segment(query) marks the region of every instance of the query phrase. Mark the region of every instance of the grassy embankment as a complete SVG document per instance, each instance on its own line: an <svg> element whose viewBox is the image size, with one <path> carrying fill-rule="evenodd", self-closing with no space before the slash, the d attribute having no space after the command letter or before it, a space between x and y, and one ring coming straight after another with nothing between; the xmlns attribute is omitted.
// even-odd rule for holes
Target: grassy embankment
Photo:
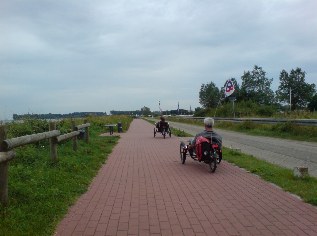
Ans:
<svg viewBox="0 0 317 236"><path fill-rule="evenodd" d="M216 129L221 129L235 131L253 135L265 136L272 137L288 139L303 141L317 142L317 127L313 126L301 126L296 124L292 122L281 123L275 124L257 124L253 122L247 121L239 123L230 122L228 121L224 121L220 122L216 121L215 126ZM169 121L181 122L196 125L203 126L202 120L188 119L173 117L169 117Z"/></svg>
<svg viewBox="0 0 317 236"><path fill-rule="evenodd" d="M23 146L15 149L16 153L16 157L10 162L9 171L9 205L6 207L0 206L0 235L52 235L58 223L66 213L68 209L76 200L81 195L86 191L93 178L102 165L107 161L107 157L117 143L118 137L114 136L110 137L101 137L100 134L106 132L104 125L121 121L123 125L123 131L126 131L133 119L129 117L108 116L110 117L89 117L88 122L92 123L89 129L90 141L87 145L83 140L79 140L77 153L72 150L72 141L65 141L58 145L58 161L54 163L50 160L49 141L43 141L36 144ZM31 120L21 124L10 124L8 128L8 138L21 136L27 134L47 131L48 127L48 123L44 121ZM71 127L70 119L58 123L58 129L65 133L69 131ZM82 120L76 120L76 124L83 124Z"/></svg>

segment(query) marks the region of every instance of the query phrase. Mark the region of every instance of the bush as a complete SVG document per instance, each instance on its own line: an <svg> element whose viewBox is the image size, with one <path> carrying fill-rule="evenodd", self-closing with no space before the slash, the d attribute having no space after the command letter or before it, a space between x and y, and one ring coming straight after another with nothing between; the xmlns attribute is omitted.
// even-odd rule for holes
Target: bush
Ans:
<svg viewBox="0 0 317 236"><path fill-rule="evenodd" d="M270 117L274 115L277 111L277 107L276 107L272 105L260 105L254 102L250 101L239 101L241 102L236 102L233 108L233 106L232 102L227 102L220 104L217 108L207 109L202 109L195 113L195 116L199 116L226 117Z"/></svg>
<svg viewBox="0 0 317 236"><path fill-rule="evenodd" d="M49 125L48 121L44 120L31 119L27 119L17 123L15 122L9 123L7 133L8 131L8 137L16 137L28 135L36 133L40 133L45 132L49 130Z"/></svg>
<svg viewBox="0 0 317 236"><path fill-rule="evenodd" d="M251 130L256 128L256 124L254 122L250 121L246 121L242 122L239 126L240 129L245 130Z"/></svg>
<svg viewBox="0 0 317 236"><path fill-rule="evenodd" d="M195 110L194 116L197 117L205 117L206 116L209 111L210 113L210 109L200 109L196 111Z"/></svg>
<svg viewBox="0 0 317 236"><path fill-rule="evenodd" d="M280 123L276 125L274 125L272 126L272 130L280 133L293 133L296 128L297 125L292 122L286 122L284 123Z"/></svg>
<svg viewBox="0 0 317 236"><path fill-rule="evenodd" d="M259 106L256 112L257 115L260 116L265 117L269 117L274 116L272 115L276 112L276 108L275 108L271 106Z"/></svg>

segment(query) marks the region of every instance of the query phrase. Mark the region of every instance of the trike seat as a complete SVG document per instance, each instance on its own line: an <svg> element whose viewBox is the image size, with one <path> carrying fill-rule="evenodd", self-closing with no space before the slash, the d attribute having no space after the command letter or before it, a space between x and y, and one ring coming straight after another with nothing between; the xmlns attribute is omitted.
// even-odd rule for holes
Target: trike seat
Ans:
<svg viewBox="0 0 317 236"><path fill-rule="evenodd" d="M164 128L166 132L166 130L170 127L169 126L168 122L164 121L161 121L156 123L156 127L158 131L158 132L162 132Z"/></svg>
<svg viewBox="0 0 317 236"><path fill-rule="evenodd" d="M156 123L155 124L154 133L154 137L155 137L157 132L161 133L165 139L166 134L167 136L168 134L170 138L171 136L171 130L169 126L169 123L165 121L160 121Z"/></svg>

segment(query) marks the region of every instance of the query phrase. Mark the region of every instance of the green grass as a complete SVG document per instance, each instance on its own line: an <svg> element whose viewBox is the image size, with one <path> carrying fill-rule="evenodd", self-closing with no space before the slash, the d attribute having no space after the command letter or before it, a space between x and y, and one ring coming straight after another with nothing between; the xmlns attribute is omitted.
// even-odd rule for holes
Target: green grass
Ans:
<svg viewBox="0 0 317 236"><path fill-rule="evenodd" d="M313 126L301 126L290 122L274 124L258 124L253 122L247 121L239 123L229 122L221 122L215 121L215 129L221 129L240 132L253 135L273 137L287 139L303 141L317 142L317 127ZM203 127L203 122L200 120L179 118L173 117L169 117L169 120L177 122L185 123L194 125L198 125Z"/></svg>
<svg viewBox="0 0 317 236"><path fill-rule="evenodd" d="M172 135L179 137L191 137L194 136L190 134L185 132L186 131L174 128L171 128L171 131Z"/></svg>
<svg viewBox="0 0 317 236"><path fill-rule="evenodd" d="M267 181L275 184L283 189L300 197L306 202L311 204L317 206L317 179L313 177L298 178L293 176L293 171L289 169L277 166L278 165L271 164L265 161L257 159L255 157L248 155L227 148L223 148L223 158L227 161L247 170L259 176L263 179Z"/></svg>
<svg viewBox="0 0 317 236"><path fill-rule="evenodd" d="M294 140L304 141L317 142L317 127L313 126L303 126L292 123L293 122L280 123L272 125L270 124L258 124L248 121L240 123L226 122L216 122L216 128L234 131L242 132L248 134L262 136L274 137L279 138Z"/></svg>
<svg viewBox="0 0 317 236"><path fill-rule="evenodd" d="M119 138L115 136L109 137L101 137L100 134L105 132L102 121L98 119L91 119L92 125L90 128L90 140L89 145L82 140L78 142L78 148L77 152L72 150L72 141L67 141L58 145L58 161L54 164L50 159L49 146L46 140L36 145L27 145L15 149L16 153L16 157L10 162L9 171L9 203L7 207L0 206L0 235L53 235L55 229L57 225L67 212L69 208L86 190L103 163L107 162L107 156L111 153L112 149L116 144ZM122 121L126 131L132 119L127 119Z"/></svg>

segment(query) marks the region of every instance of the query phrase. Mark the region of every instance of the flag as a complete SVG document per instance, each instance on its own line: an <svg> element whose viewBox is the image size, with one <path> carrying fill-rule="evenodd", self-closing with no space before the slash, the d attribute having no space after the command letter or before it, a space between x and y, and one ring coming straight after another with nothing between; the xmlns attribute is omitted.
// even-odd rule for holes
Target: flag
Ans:
<svg viewBox="0 0 317 236"><path fill-rule="evenodd" d="M160 104L160 100L159 103L159 109L162 114L162 110Z"/></svg>
<svg viewBox="0 0 317 236"><path fill-rule="evenodd" d="M227 80L224 87L225 89L225 96L227 97L231 95L235 90L234 85L231 79Z"/></svg>

